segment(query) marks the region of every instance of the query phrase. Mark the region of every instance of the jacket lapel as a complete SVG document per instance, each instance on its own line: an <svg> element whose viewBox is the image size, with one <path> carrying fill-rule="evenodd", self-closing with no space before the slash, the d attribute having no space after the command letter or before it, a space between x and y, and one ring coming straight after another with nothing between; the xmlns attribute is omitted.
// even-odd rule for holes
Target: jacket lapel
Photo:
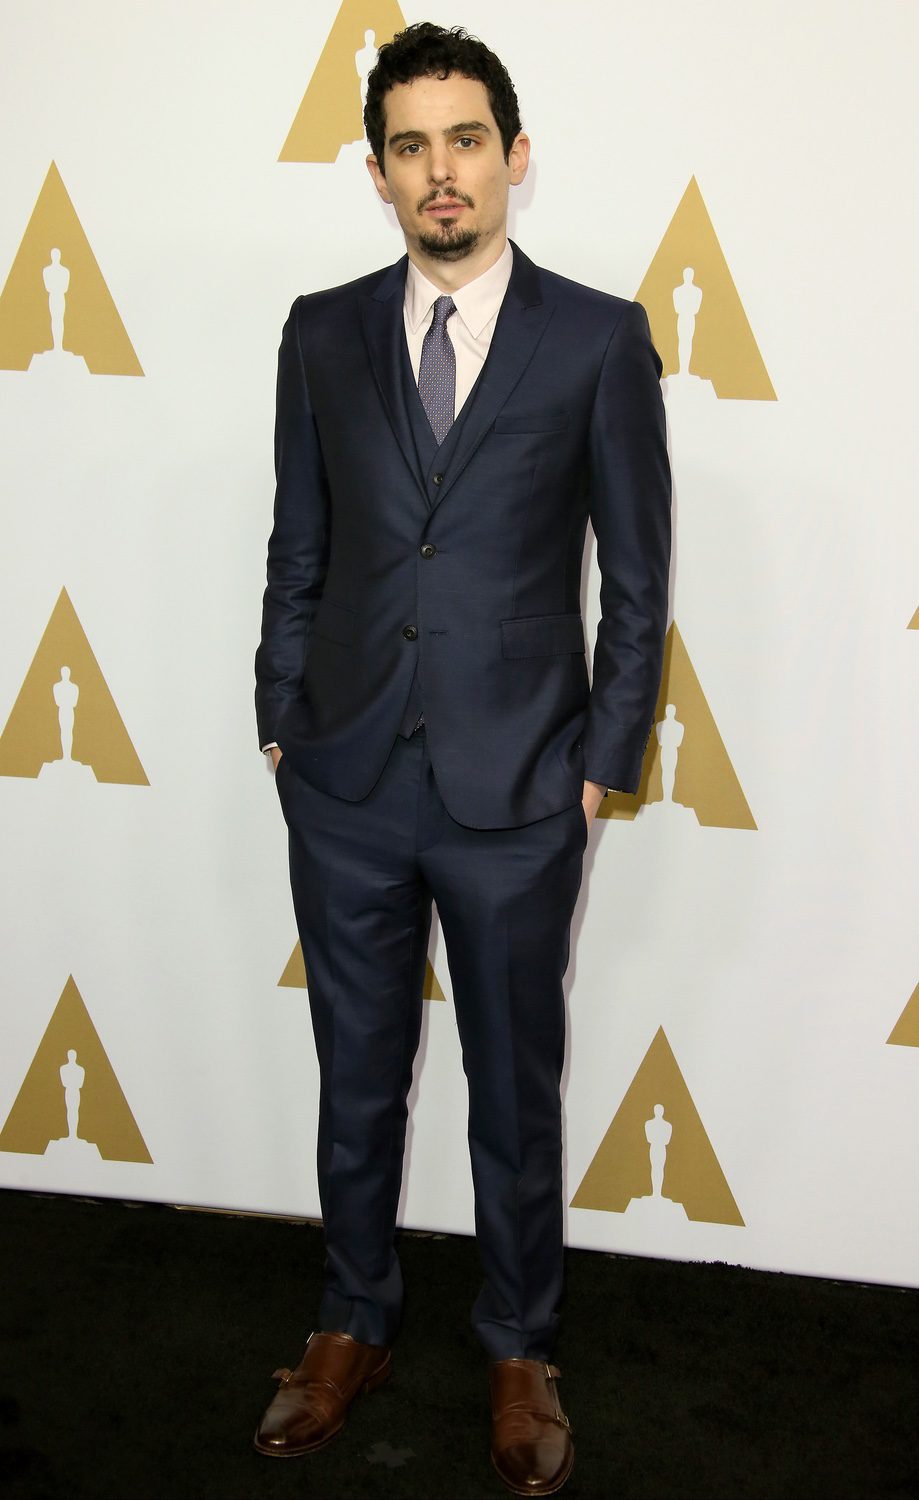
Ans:
<svg viewBox="0 0 919 1500"><path fill-rule="evenodd" d="M407 256L403 258L385 272L375 292L359 299L363 332L374 377L389 421L413 477L427 503L424 481L420 468L409 415L405 406L402 364L402 345L404 338L403 306Z"/></svg>
<svg viewBox="0 0 919 1500"><path fill-rule="evenodd" d="M554 310L554 304L543 300L538 269L513 243L514 262L511 278L497 321L490 350L469 410L465 418L456 448L446 468L445 477L432 509L442 502L470 460L523 375L532 358Z"/></svg>
<svg viewBox="0 0 919 1500"><path fill-rule="evenodd" d="M492 344L436 498L432 500L425 485L404 394L402 360L404 292L407 256L385 271L374 293L360 299L362 326L372 370L387 416L411 473L426 503L432 510L441 504L467 465L526 370L554 310L554 303L543 301L538 268L513 244L514 263L511 278L496 324Z"/></svg>

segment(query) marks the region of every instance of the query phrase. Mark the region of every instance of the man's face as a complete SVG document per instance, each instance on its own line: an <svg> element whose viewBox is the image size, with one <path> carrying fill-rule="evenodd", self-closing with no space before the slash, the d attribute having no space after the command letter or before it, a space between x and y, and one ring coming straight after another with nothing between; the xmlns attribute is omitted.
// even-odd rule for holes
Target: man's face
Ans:
<svg viewBox="0 0 919 1500"><path fill-rule="evenodd" d="M385 97L385 145L383 166L371 155L366 162L382 199L393 205L409 249L421 260L456 262L471 256L478 262L494 247L500 253L505 238L509 186L524 180L529 157L529 141L523 133L517 137L505 162L500 134L483 83L458 75L442 79L424 77L391 89Z"/></svg>

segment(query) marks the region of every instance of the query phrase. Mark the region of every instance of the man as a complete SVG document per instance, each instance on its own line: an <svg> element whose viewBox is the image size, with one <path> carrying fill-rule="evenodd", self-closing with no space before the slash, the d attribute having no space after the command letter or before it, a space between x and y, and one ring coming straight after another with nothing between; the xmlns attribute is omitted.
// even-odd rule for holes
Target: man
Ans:
<svg viewBox="0 0 919 1500"><path fill-rule="evenodd" d="M484 1284L471 1316L490 1361L493 1463L515 1493L551 1494L569 1475L574 1453L551 1359L562 1280L560 1080L565 1032L562 980L589 825L608 786L635 791L653 720L667 614L670 485L657 360L643 309L537 269L505 236L509 188L524 180L529 154L512 83L498 58L464 32L420 23L383 48L368 83L365 113L371 178L403 228L408 256L389 269L295 302L281 341L277 403L277 490L256 680L261 747L270 749L289 832L291 878L320 1067L318 1171L326 1244L326 1290L306 1353L261 1418L256 1448L282 1457L316 1449L338 1431L353 1397L387 1379L403 1290L393 1239L433 898L444 933L469 1091L469 1139ZM578 598L587 518L596 532L602 611L590 688Z"/></svg>

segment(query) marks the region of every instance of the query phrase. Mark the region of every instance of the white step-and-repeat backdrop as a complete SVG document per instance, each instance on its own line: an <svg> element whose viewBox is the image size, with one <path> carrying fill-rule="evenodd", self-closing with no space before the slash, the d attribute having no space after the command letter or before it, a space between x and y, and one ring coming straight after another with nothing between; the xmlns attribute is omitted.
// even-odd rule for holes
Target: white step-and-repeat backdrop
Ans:
<svg viewBox="0 0 919 1500"><path fill-rule="evenodd" d="M675 481L676 540L666 670L640 796L613 798L592 833L571 969L566 1093L568 1240L577 1246L917 1284L919 1093L919 777L919 517L915 503L916 197L905 146L914 136L916 9L899 3L626 4L470 3L403 15L468 25L508 62L534 144L534 169L513 198L512 234L533 259L578 280L644 301L663 362ZM145 3L7 5L0 222L0 460L3 476L0 791L3 825L3 1044L0 1053L0 1183L10 1186L308 1215L318 1210L313 1158L317 1076L287 880L285 830L256 737L251 693L272 495L273 392L279 331L295 294L344 281L399 257L401 236L367 179L360 133L362 72L404 18L395 0ZM472 1230L464 1090L446 956L435 926L402 1208L406 1225ZM595 626L595 572L587 560L584 608Z"/></svg>

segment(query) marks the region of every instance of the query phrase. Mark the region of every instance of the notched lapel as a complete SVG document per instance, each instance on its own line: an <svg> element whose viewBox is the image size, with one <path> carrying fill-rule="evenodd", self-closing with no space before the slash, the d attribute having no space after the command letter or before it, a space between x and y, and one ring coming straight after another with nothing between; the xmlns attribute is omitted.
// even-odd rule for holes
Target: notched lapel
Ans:
<svg viewBox="0 0 919 1500"><path fill-rule="evenodd" d="M472 457L527 369L554 311L554 302L543 300L538 269L514 244L514 267L504 302L499 313L491 347L454 453L435 504L441 504Z"/></svg>
<svg viewBox="0 0 919 1500"><path fill-rule="evenodd" d="M359 299L363 333L373 374L389 421L413 477L427 503L423 476L420 472L414 439L404 401L401 361L401 346L404 335L403 305L407 256L387 271L375 293Z"/></svg>

